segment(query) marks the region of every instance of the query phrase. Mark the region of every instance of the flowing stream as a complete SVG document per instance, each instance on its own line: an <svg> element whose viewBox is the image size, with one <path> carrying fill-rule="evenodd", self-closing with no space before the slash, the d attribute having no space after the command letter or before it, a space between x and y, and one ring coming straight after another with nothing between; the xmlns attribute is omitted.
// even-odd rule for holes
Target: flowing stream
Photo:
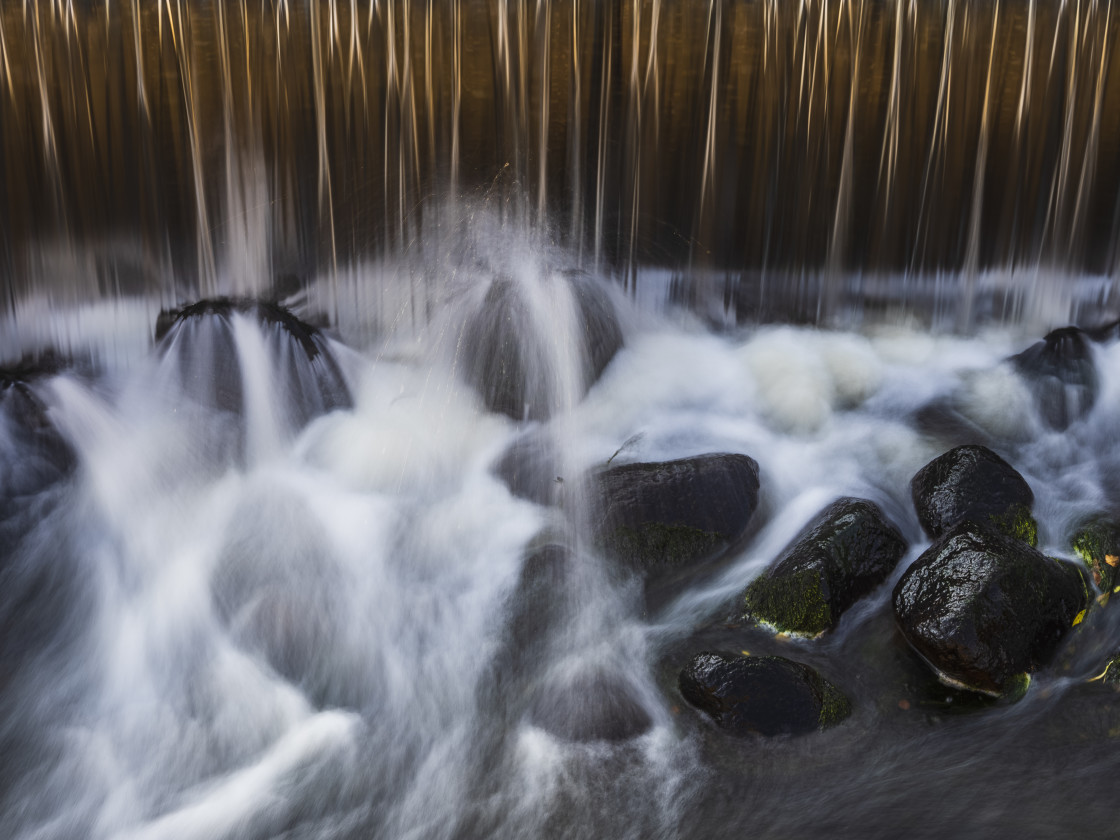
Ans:
<svg viewBox="0 0 1120 840"><path fill-rule="evenodd" d="M1086 513L1120 509L1120 340L1105 329L1089 344L1100 387L1088 412L1057 430L1047 400L1009 360L1054 327L1116 321L1120 175L1120 10L1104 0L912 3L906 0L647 2L142 2L99 5L31 0L0 5L0 810L0 835L21 840L341 838L1115 837L1120 693L1091 681L1120 646L1120 607L1094 609L1016 703L943 687L907 647L892 622L890 588L928 544L910 500L910 477L933 457L961 442L992 446L1028 479L1044 552L1069 558L1072 528ZM604 559L587 533L582 476L609 463L667 460L709 452L745 453L759 462L762 505L745 540L686 584L655 597ZM911 545L892 577L820 640L780 638L737 620L738 595L826 504L847 494L875 501ZM781 654L816 667L852 699L853 716L830 730L795 738L731 738L683 700L676 684L681 665L702 649ZM489 411L477 352L490 341L515 350L539 412ZM561 505L521 498L500 475L505 455L548 440L547 481ZM277 301L322 331L301 332L273 310L238 303L172 322L160 311L223 295ZM593 347L617 333L622 347L600 367Z"/></svg>

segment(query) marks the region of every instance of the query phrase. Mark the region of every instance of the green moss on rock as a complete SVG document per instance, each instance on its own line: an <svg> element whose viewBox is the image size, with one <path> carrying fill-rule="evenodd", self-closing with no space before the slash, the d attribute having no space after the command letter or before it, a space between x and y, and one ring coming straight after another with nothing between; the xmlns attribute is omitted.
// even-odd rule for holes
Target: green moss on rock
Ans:
<svg viewBox="0 0 1120 840"><path fill-rule="evenodd" d="M1094 584L1104 593L1109 594L1120 584L1120 524L1102 515L1091 519L1081 525L1075 533L1070 546L1084 563L1092 575Z"/></svg>
<svg viewBox="0 0 1120 840"><path fill-rule="evenodd" d="M825 729L835 725L847 718L852 712L852 705L849 699L835 685L820 677L821 707L819 723L821 729Z"/></svg>
<svg viewBox="0 0 1120 840"><path fill-rule="evenodd" d="M746 612L782 632L814 637L824 632L833 625L833 617L826 593L827 584L820 569L808 568L787 577L779 578L764 574L753 581L748 587L744 595Z"/></svg>
<svg viewBox="0 0 1120 840"><path fill-rule="evenodd" d="M687 526L655 522L632 527L619 527L603 535L603 544L611 555L624 558L656 558L655 562L672 566L688 564L712 554L721 548L726 540L720 534Z"/></svg>
<svg viewBox="0 0 1120 840"><path fill-rule="evenodd" d="M1038 524L1031 514L1030 508L1022 503L1011 506L1005 513L999 515L993 514L989 516L990 523L999 531L1007 535L1022 541L1033 547L1038 547Z"/></svg>
<svg viewBox="0 0 1120 840"><path fill-rule="evenodd" d="M866 500L841 498L822 511L774 563L749 585L743 594L746 617L784 632L813 637L832 629L845 611L885 580L906 551L906 542L894 527L885 519L877 506Z"/></svg>

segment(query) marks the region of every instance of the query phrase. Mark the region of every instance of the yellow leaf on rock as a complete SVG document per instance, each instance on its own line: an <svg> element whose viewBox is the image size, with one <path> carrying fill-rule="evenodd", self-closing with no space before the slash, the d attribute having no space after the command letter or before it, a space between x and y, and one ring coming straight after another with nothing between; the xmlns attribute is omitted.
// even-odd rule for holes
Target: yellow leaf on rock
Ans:
<svg viewBox="0 0 1120 840"><path fill-rule="evenodd" d="M1107 554L1105 557L1105 561L1108 565L1112 567L1116 567L1120 562L1120 557L1114 555Z"/></svg>
<svg viewBox="0 0 1120 840"><path fill-rule="evenodd" d="M1075 626L1082 622L1085 616L1086 610L1081 610L1077 615L1073 621L1071 626Z"/></svg>

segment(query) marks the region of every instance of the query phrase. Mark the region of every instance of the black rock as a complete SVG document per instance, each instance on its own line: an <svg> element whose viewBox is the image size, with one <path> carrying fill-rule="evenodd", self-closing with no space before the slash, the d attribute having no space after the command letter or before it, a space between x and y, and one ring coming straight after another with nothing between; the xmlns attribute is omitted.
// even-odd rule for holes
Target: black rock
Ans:
<svg viewBox="0 0 1120 840"><path fill-rule="evenodd" d="M476 389L490 410L503 413L517 421L547 419L556 408L557 368L573 361L556 358L542 337L551 325L538 323L519 286L511 279L499 277L492 282L479 310L464 324L462 345L466 355L466 378ZM612 304L606 293L587 276L580 273L570 273L553 278L570 290L577 312L579 334L575 339L580 345L581 357L575 374L580 397L595 382L622 345L622 333Z"/></svg>
<svg viewBox="0 0 1120 840"><path fill-rule="evenodd" d="M1009 360L1031 386L1036 397L1041 416L1048 425L1057 430L1063 430L1089 412L1095 403L1099 392L1099 378L1093 361L1090 336L1077 327L1067 327L1051 331L1040 341Z"/></svg>
<svg viewBox="0 0 1120 840"><path fill-rule="evenodd" d="M747 615L785 632L814 636L833 628L842 614L858 600L868 594L884 581L906 552L907 544L896 528L885 519L880 509L872 502L851 498L841 498L822 511L773 564L751 583L744 594Z"/></svg>
<svg viewBox="0 0 1120 840"><path fill-rule="evenodd" d="M6 506L1 503L25 497L33 496L71 473L76 465L76 456L72 447L59 431L51 419L46 405L35 391L35 380L52 372L33 370L24 365L18 368L0 371L0 519L4 518Z"/></svg>
<svg viewBox="0 0 1120 840"><path fill-rule="evenodd" d="M335 410L353 407L352 399L342 371L325 338L319 330L297 318L285 308L272 303L252 300L219 298L203 300L183 308L161 312L156 323L156 338L165 354L176 354L183 388L193 399L210 408L239 415L244 411L245 384L241 373L232 320L236 314L253 319L261 329L267 342L277 382L285 389L287 418L293 429L299 429L316 416Z"/></svg>
<svg viewBox="0 0 1120 840"><path fill-rule="evenodd" d="M850 715L851 705L842 692L810 667L779 656L735 656L705 651L693 657L679 675L679 689L688 702L707 714L722 728L736 735L797 735L828 728Z"/></svg>
<svg viewBox="0 0 1120 840"><path fill-rule="evenodd" d="M607 468L592 477L592 511L595 540L609 556L629 566L646 572L680 569L713 558L737 542L744 535L758 504L759 479L757 462L743 454L716 453L666 462L630 464Z"/></svg>
<svg viewBox="0 0 1120 840"><path fill-rule="evenodd" d="M931 546L903 575L893 591L893 607L898 627L911 646L948 682L997 696L1020 688L1026 675L1045 664L1089 602L1088 582L1076 564L1047 558L1023 542L986 526L964 521Z"/></svg>
<svg viewBox="0 0 1120 840"><path fill-rule="evenodd" d="M1030 513L1033 502L1033 493L1023 477L1005 461L985 446L966 445L955 448L934 459L915 474L911 482L911 493L920 523L928 535L935 539L960 522L971 521L994 527L1033 545L1037 544L1037 526Z"/></svg>

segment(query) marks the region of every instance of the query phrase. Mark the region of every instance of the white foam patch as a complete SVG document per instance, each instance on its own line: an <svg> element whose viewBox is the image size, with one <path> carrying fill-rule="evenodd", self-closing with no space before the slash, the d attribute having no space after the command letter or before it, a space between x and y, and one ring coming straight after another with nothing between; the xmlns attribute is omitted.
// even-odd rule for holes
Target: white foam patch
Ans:
<svg viewBox="0 0 1120 840"><path fill-rule="evenodd" d="M1002 364L991 368L967 372L962 375L961 386L955 394L956 405L962 413L982 428L998 438L1013 440L1025 440L1037 434L1039 429L1035 400L1028 386L1009 364Z"/></svg>
<svg viewBox="0 0 1120 840"><path fill-rule="evenodd" d="M742 349L742 358L746 368L756 384L762 413L774 428L794 434L812 434L820 431L830 418L835 392L833 377L818 351L816 337L810 333L784 328L763 331Z"/></svg>
<svg viewBox="0 0 1120 840"><path fill-rule="evenodd" d="M384 363L373 366L359 382L354 412L332 414L312 424L299 443L297 454L312 464L328 470L355 488L388 492L412 492L441 480L455 483L470 460L484 457L513 433L507 419L481 411L474 393L445 372L393 363Z"/></svg>

